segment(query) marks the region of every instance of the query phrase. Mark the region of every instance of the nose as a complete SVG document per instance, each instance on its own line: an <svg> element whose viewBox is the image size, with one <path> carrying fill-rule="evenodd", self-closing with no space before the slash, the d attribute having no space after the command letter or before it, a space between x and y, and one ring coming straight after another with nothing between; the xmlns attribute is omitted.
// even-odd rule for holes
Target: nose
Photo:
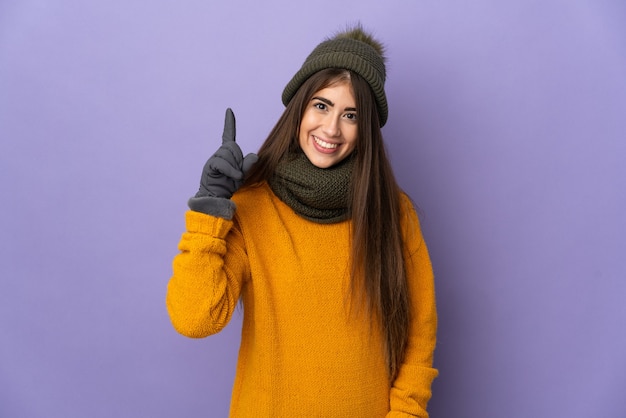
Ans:
<svg viewBox="0 0 626 418"><path fill-rule="evenodd" d="M340 136L341 130L340 132L340 127L339 118L333 115L329 115L324 122L322 129L325 135L329 137L335 137Z"/></svg>

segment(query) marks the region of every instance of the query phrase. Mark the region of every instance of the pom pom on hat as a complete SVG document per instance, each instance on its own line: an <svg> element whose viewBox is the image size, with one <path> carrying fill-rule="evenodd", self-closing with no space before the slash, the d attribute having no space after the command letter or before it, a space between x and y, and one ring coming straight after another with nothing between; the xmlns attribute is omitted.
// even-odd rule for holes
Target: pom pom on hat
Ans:
<svg viewBox="0 0 626 418"><path fill-rule="evenodd" d="M329 68L341 68L353 71L365 79L371 87L376 103L381 127L386 123L388 115L388 107L384 87L386 76L384 46L370 34L364 31L360 24L353 28L336 34L318 45L306 59L299 71L295 74L285 88L282 95L282 101L285 106L289 103L301 85L312 75L321 70Z"/></svg>

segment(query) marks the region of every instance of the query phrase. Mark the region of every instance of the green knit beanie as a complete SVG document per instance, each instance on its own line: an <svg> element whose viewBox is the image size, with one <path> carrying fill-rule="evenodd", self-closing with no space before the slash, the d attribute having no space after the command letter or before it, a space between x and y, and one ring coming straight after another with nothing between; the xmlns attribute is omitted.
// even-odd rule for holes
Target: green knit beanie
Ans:
<svg viewBox="0 0 626 418"><path fill-rule="evenodd" d="M299 71L295 74L285 88L282 95L282 101L285 106L289 103L301 85L312 75L321 70L329 68L341 68L353 71L361 76L369 83L375 98L381 127L386 123L388 115L388 107L384 87L386 76L384 49L381 43L377 41L359 26L337 34L333 37L324 41L317 46L306 59Z"/></svg>

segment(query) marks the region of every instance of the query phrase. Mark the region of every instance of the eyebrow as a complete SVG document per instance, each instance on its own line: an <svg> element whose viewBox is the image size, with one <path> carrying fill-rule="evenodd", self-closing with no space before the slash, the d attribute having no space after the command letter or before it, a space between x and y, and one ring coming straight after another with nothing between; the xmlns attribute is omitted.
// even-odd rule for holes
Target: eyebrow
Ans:
<svg viewBox="0 0 626 418"><path fill-rule="evenodd" d="M333 102L323 97L316 96L311 99L313 100L319 100L332 107L336 106L335 105ZM358 109L351 107L349 107L344 109L346 111L355 111Z"/></svg>

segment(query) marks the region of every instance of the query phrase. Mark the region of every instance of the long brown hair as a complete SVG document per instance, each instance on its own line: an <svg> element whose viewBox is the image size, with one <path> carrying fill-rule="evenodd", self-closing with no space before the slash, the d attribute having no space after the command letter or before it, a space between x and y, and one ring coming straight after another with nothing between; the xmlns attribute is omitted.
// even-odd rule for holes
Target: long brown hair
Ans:
<svg viewBox="0 0 626 418"><path fill-rule="evenodd" d="M362 77L351 71L340 69L326 69L313 74L298 90L258 152L259 161L252 167L245 184L252 184L267 180L271 177L279 162L287 153L299 150L298 133L301 120L307 105L316 92L339 82L347 82L351 84L357 107L358 138L354 153L355 160L351 181L350 214L352 221L352 293L365 301L370 314L379 320L384 339L386 359L390 380L394 380L404 356L408 337L409 319L410 312L400 222L400 191L386 154L377 111L370 86Z"/></svg>

